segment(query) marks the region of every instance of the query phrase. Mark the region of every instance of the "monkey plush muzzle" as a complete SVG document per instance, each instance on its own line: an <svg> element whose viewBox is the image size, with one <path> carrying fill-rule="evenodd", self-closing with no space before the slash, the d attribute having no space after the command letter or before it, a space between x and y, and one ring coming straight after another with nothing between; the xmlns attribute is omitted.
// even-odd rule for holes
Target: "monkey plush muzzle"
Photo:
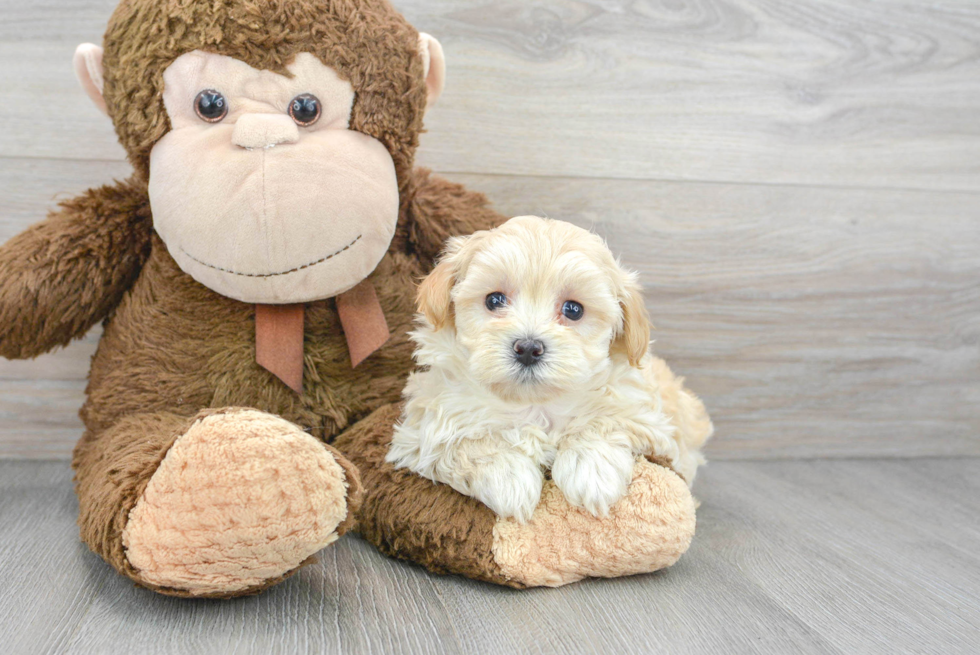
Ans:
<svg viewBox="0 0 980 655"><path fill-rule="evenodd" d="M242 302L274 304L300 303L333 297L355 286L372 272L389 247L398 218L398 185L393 160L381 141L347 128L354 94L351 85L310 54L302 52L289 67L292 78L254 68L233 58L196 51L180 56L164 73L164 101L173 128L151 150L149 191L155 229L182 270L212 290ZM315 122L301 120L292 108L293 103L316 103ZM200 106L201 90L223 113L203 115Z"/></svg>

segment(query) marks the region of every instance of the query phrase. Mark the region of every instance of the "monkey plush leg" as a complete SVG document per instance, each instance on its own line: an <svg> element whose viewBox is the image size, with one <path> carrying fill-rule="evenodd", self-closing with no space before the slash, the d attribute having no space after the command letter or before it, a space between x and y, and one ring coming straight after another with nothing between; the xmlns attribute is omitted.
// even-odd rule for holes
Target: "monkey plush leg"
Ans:
<svg viewBox="0 0 980 655"><path fill-rule="evenodd" d="M459 574L512 587L558 586L589 577L613 577L653 571L672 565L687 550L695 530L695 504L686 483L667 467L644 460L638 462L627 495L610 510L609 518L599 518L569 505L551 481L545 483L541 502L528 523L521 525L510 519L502 520L476 500L403 469L397 470L383 460L402 407L392 404L378 410L338 437L334 445L351 459L360 471L367 492L354 528L388 555L416 562L435 572Z"/></svg>
<svg viewBox="0 0 980 655"><path fill-rule="evenodd" d="M164 413L129 416L99 435L86 434L75 450L73 462L80 507L79 522L82 540L116 569L142 585L169 595L204 597L229 597L253 593L287 578L350 527L360 496L360 482L355 468L336 451L285 420L252 408L206 409L193 418Z"/></svg>

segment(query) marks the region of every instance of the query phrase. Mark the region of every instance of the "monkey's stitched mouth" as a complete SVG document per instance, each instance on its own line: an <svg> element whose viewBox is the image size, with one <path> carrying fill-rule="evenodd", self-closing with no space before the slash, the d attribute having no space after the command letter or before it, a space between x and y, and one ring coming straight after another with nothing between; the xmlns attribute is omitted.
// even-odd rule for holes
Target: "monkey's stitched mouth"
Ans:
<svg viewBox="0 0 980 655"><path fill-rule="evenodd" d="M209 268L238 276L257 278L265 278L285 275L318 265L335 257L350 249L362 238L363 234L359 234L354 240L342 248L317 260L301 265L285 271L266 273L247 273L235 271L207 263L195 257L180 247L181 252L194 261Z"/></svg>

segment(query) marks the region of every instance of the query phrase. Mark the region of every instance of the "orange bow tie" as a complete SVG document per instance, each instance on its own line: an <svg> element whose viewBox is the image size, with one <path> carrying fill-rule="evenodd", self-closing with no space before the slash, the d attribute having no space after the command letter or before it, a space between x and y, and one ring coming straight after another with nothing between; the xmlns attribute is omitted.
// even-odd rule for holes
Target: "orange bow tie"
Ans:
<svg viewBox="0 0 980 655"><path fill-rule="evenodd" d="M275 305L257 304L255 314L256 336L256 362L269 371L298 393L302 393L303 387L304 325L304 304ZM337 309L348 346L352 368L356 366L378 349L390 338L390 332L373 285L367 280L335 298Z"/></svg>

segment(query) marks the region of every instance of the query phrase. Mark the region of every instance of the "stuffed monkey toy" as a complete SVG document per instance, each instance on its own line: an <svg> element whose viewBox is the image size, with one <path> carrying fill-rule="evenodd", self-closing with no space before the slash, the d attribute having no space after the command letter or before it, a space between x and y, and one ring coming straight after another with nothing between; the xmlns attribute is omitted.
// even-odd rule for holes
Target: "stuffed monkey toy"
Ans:
<svg viewBox="0 0 980 655"><path fill-rule="evenodd" d="M0 355L29 359L82 336L99 321L104 326L80 414L86 428L73 456L81 539L116 570L146 588L177 596L228 597L257 592L291 575L344 532L354 527L384 552L421 563L436 572L453 572L516 587L562 584L589 575L619 575L669 566L685 551L694 531L694 504L685 483L663 461L640 467L628 496L608 520L583 515L547 489L531 523L503 522L477 501L383 463L413 351L406 336L415 314L414 291L447 237L493 226L503 220L481 196L412 166L425 109L443 89L445 65L438 41L416 31L384 0L123 0L109 22L103 47L80 45L74 67L91 99L110 117L135 171L131 179L85 192L0 248Z"/></svg>

